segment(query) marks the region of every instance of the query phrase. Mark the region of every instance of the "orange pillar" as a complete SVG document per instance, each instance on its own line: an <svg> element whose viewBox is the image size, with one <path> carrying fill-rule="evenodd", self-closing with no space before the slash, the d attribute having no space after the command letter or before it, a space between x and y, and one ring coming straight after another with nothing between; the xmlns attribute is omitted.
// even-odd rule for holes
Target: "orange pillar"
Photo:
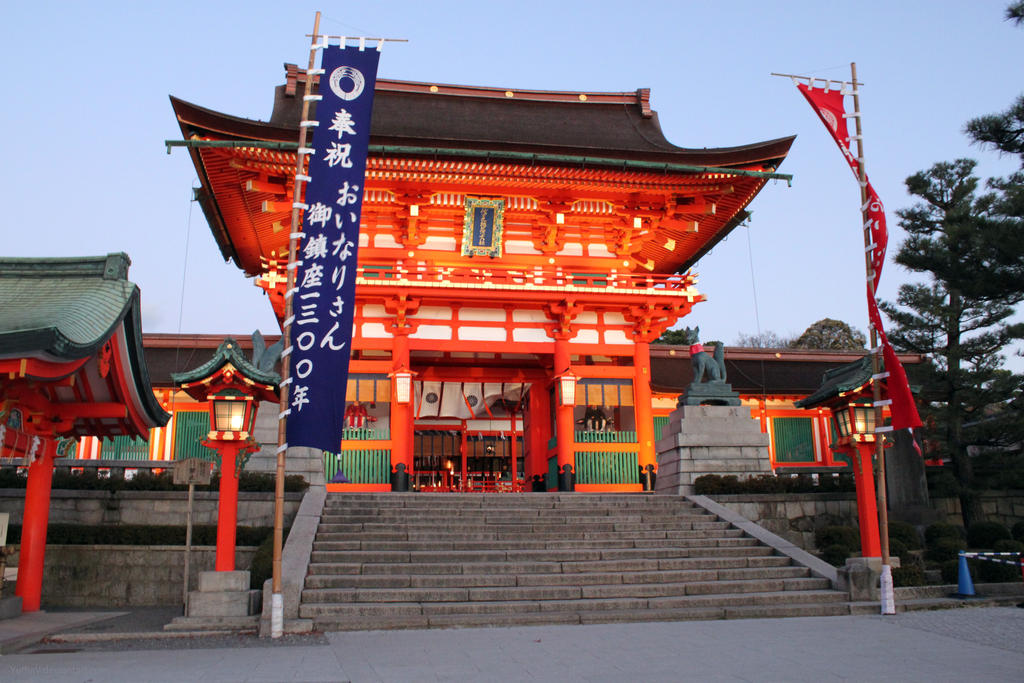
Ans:
<svg viewBox="0 0 1024 683"><path fill-rule="evenodd" d="M527 452L525 466L525 475L528 482L533 482L533 476L540 476L539 482L542 487L548 470L547 463L548 444L552 433L552 429L550 409L550 395L546 386L540 382L532 384L529 394L529 420L528 427ZM541 492L545 489L538 487Z"/></svg>
<svg viewBox="0 0 1024 683"><path fill-rule="evenodd" d="M235 571L235 561L238 495L238 477L236 466L241 443L226 443L222 442L217 444L217 450L221 460L221 472L219 490L217 532L215 566L215 571Z"/></svg>
<svg viewBox="0 0 1024 683"><path fill-rule="evenodd" d="M654 489L655 474L657 470L657 457L654 445L654 428L653 423L649 342L637 341L635 345L634 358L634 376L633 380L636 430L638 441L638 462L641 474L640 480L646 492Z"/></svg>
<svg viewBox="0 0 1024 683"><path fill-rule="evenodd" d="M407 475L412 476L414 460L413 415L411 407L415 392L410 391L410 403L397 403L397 392L392 389L390 407L390 427L392 448L391 455L391 467L393 474L403 471ZM410 355L408 329L393 329L392 367L394 372L410 370ZM399 487L392 490L408 490L408 481L403 477L396 477L395 481L399 483Z"/></svg>
<svg viewBox="0 0 1024 683"><path fill-rule="evenodd" d="M40 609L47 532L56 441L45 437L40 446L43 454L29 466L25 497L19 563L15 594L22 598L22 612L34 612Z"/></svg>
<svg viewBox="0 0 1024 683"><path fill-rule="evenodd" d="M563 405L564 401L559 388L557 392L556 423L555 428L557 440L558 486L559 491L575 491L574 420L574 397L570 397L569 405ZM554 380L557 386L558 378L570 370L570 357L568 340L564 338L556 338L554 345Z"/></svg>
<svg viewBox="0 0 1024 683"><path fill-rule="evenodd" d="M879 521L872 464L872 456L875 450L875 446L873 442L857 444L856 448L852 455L857 501L858 521L861 540L861 552L863 557L881 557L881 546L879 528Z"/></svg>

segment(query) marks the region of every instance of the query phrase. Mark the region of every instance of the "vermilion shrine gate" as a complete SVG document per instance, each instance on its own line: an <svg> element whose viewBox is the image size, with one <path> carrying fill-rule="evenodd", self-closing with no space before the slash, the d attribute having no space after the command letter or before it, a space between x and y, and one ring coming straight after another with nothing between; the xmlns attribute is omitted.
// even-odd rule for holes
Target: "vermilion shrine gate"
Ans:
<svg viewBox="0 0 1024 683"><path fill-rule="evenodd" d="M702 300L690 267L746 217L745 209L785 159L793 137L729 148L683 149L666 141L646 90L623 93L542 92L381 80L377 84L361 226L346 438L326 461L336 490L390 490L392 475L405 469L414 489L636 491L648 488L656 469L649 344ZM197 195L223 255L259 282L281 320L298 120L304 71L288 64L286 85L278 87L269 123L234 117L171 98L201 182Z"/></svg>

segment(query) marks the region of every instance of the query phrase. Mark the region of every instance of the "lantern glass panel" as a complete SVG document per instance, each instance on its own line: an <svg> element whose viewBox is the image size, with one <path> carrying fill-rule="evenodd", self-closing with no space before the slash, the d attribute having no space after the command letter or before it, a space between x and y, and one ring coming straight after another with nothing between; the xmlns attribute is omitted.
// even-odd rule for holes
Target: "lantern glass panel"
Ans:
<svg viewBox="0 0 1024 683"><path fill-rule="evenodd" d="M850 436L850 419L848 409L845 405L844 407L835 409L833 415L837 432L841 438Z"/></svg>
<svg viewBox="0 0 1024 683"><path fill-rule="evenodd" d="M218 400L214 399L214 415L215 429L218 431L239 431L243 430L245 413L245 401L234 401Z"/></svg>
<svg viewBox="0 0 1024 683"><path fill-rule="evenodd" d="M577 377L573 375L564 375L560 377L561 399L561 405L575 405L575 398Z"/></svg>
<svg viewBox="0 0 1024 683"><path fill-rule="evenodd" d="M855 414L856 433L861 434L874 434L875 428L875 411L873 407L869 405L857 405L853 407Z"/></svg>

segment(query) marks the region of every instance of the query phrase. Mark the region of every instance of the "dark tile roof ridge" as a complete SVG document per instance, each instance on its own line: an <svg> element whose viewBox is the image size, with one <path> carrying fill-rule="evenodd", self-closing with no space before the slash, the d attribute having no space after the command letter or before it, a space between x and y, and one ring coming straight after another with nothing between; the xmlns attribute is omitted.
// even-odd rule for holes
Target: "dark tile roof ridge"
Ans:
<svg viewBox="0 0 1024 683"><path fill-rule="evenodd" d="M126 253L121 252L98 256L72 257L0 257L0 277L14 277L18 278L35 277L53 278L58 276L63 277L96 277L109 280L126 280L131 260Z"/></svg>

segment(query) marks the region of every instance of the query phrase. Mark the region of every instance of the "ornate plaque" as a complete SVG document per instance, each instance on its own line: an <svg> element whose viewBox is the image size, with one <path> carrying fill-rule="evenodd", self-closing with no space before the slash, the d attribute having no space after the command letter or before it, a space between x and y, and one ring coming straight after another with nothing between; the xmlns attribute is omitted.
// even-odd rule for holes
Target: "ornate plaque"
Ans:
<svg viewBox="0 0 1024 683"><path fill-rule="evenodd" d="M502 243L504 200L498 199L483 199L467 197L465 207L464 230L461 255L466 256L488 256L492 258L500 257L502 252Z"/></svg>

